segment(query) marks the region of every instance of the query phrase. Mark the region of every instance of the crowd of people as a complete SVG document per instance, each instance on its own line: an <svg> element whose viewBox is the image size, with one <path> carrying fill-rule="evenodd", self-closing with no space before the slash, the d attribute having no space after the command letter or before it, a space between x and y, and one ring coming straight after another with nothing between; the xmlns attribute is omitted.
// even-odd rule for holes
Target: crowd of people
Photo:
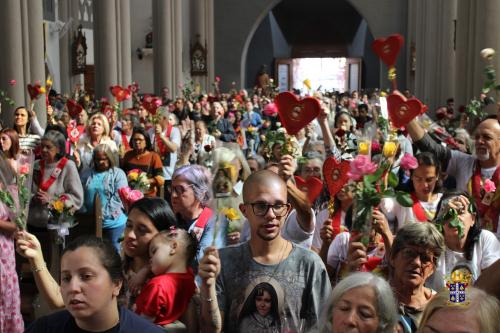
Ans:
<svg viewBox="0 0 500 333"><path fill-rule="evenodd" d="M453 99L436 111L437 119L413 119L404 127L391 131L381 105L384 92L314 93L321 106L320 115L292 137L285 132L270 87L261 87L250 93L244 90L195 96L193 92L172 100L164 95L158 108L148 108L137 91L132 94L133 107L122 109L105 101L94 101L80 89L74 97L80 108L68 107L68 97L52 92L48 95L47 127L42 129L34 111L20 105L14 112L14 124L4 124L0 132L0 247L0 332L52 332L362 332L457 332L499 332L500 216L500 115L476 120L454 109ZM397 143L390 172L398 181L398 190L411 196L413 204L407 207L393 197L386 197L372 210L368 242L354 232L356 198L352 180L344 183L338 192L330 194L322 167L327 158L351 162L360 152L368 137L371 159L384 155L384 144L391 134ZM24 262L28 262L41 299L58 312L30 321L22 317L18 274ZM32 192L25 230L18 225L5 193L15 193L24 156L32 156L35 161L28 173L32 178ZM80 232L81 224L95 224L97 214L102 225L102 238ZM317 177L323 188L314 199L300 183ZM410 171L400 166L405 155L415 156L415 165Z"/></svg>

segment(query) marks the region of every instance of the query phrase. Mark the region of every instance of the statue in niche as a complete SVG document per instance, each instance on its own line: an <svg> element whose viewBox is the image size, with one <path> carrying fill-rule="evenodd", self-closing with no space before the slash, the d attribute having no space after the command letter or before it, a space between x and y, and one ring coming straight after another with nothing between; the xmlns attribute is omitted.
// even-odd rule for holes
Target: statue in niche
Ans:
<svg viewBox="0 0 500 333"><path fill-rule="evenodd" d="M267 67L266 65L262 65L257 75L256 82L256 87L261 89L264 91L266 91L269 86L270 82L269 74L267 72Z"/></svg>
<svg viewBox="0 0 500 333"><path fill-rule="evenodd" d="M87 49L86 40L85 36L82 31L82 25L79 25L74 40L72 50L72 69L73 75L81 74L85 74L86 65L86 61Z"/></svg>
<svg viewBox="0 0 500 333"><path fill-rule="evenodd" d="M197 75L202 76L207 75L207 56L206 47L203 47L199 41L199 35L197 35L197 42L191 48L191 75Z"/></svg>

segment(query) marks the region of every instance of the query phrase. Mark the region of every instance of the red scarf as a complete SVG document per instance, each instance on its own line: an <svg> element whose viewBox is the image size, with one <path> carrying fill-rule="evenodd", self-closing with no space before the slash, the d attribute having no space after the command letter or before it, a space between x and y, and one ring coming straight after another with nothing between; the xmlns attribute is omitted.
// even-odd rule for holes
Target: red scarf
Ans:
<svg viewBox="0 0 500 333"><path fill-rule="evenodd" d="M125 151L127 151L131 150L129 143L129 141L128 141L126 136L125 133L123 133L121 134L122 140L122 144L124 145Z"/></svg>
<svg viewBox="0 0 500 333"><path fill-rule="evenodd" d="M410 194L414 203L412 209L417 221L422 222L428 222L428 219L424 209L414 192L413 192Z"/></svg>
<svg viewBox="0 0 500 333"><path fill-rule="evenodd" d="M476 162L474 172L471 178L471 194L475 199L478 212L481 218L486 217L490 218L493 225L493 231L496 231L497 227L498 219L498 215L500 211L500 200L497 200L491 203L489 206L482 203L482 193L483 181L481 175L481 168L478 162ZM497 189L496 191L500 191L500 164L496 169L491 179L494 182Z"/></svg>
<svg viewBox="0 0 500 333"><path fill-rule="evenodd" d="M38 184L39 185L39 189L45 192L51 187L60 174L64 168L68 161L68 158L64 157L58 162L58 163L56 167L53 171L51 175L48 180L43 183L42 182L44 177L45 167L45 160L41 160L40 163L40 176Z"/></svg>
<svg viewBox="0 0 500 333"><path fill-rule="evenodd" d="M203 234L205 228L213 212L210 208L206 207L205 207L195 223L195 225L193 229L193 231L196 236L196 237L199 242Z"/></svg>
<svg viewBox="0 0 500 333"><path fill-rule="evenodd" d="M155 139L158 148L158 152L160 155L161 156L165 156L168 152L167 153L167 148L160 136L159 134L156 134L156 141ZM173 127L171 124L168 124L166 131L166 138L170 138L170 137Z"/></svg>

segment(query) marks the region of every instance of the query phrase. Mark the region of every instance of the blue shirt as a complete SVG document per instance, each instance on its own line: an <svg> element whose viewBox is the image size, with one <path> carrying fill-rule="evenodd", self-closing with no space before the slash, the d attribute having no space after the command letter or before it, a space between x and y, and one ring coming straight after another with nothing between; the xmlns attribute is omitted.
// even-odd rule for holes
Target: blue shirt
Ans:
<svg viewBox="0 0 500 333"><path fill-rule="evenodd" d="M127 186L127 180L124 171L118 168L110 168L109 170L102 172L97 172L94 170L90 170L90 172L83 176L84 180L85 196L84 206L87 212L93 211L95 202L94 201L95 195L98 193L102 204L103 224L103 229L110 229L125 225L127 218L123 204L119 196L118 189Z"/></svg>

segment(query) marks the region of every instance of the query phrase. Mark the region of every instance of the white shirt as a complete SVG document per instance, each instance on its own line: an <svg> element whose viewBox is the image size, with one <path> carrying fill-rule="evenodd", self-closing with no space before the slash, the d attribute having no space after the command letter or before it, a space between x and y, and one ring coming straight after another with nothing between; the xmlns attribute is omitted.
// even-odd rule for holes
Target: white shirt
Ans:
<svg viewBox="0 0 500 333"><path fill-rule="evenodd" d="M478 241L475 243L472 255L472 260L465 260L465 253L456 252L447 248L438 260L436 269L433 275L427 280L426 285L434 290L438 291L446 286L445 276L449 275L458 264L464 263L472 269L473 278L473 282L475 282L481 273L481 271L487 268L499 259L500 259L500 243L494 234L486 230L482 230Z"/></svg>

